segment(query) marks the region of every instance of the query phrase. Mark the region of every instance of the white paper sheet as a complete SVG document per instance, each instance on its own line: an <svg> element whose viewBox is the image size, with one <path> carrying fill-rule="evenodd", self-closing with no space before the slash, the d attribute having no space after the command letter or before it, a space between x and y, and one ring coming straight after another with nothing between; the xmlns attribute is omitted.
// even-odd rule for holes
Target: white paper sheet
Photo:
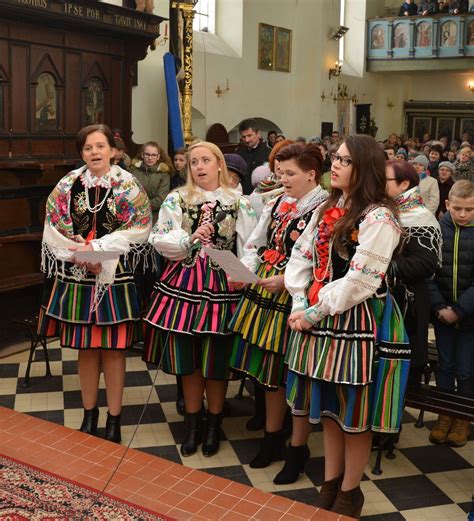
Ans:
<svg viewBox="0 0 474 521"><path fill-rule="evenodd" d="M227 273L235 282L254 283L258 281L259 277L248 269L231 251L215 249L203 245L203 249L207 255Z"/></svg>
<svg viewBox="0 0 474 521"><path fill-rule="evenodd" d="M120 251L108 251L78 251L74 253L74 257L76 262L85 262L95 264L103 261L119 259L120 255Z"/></svg>

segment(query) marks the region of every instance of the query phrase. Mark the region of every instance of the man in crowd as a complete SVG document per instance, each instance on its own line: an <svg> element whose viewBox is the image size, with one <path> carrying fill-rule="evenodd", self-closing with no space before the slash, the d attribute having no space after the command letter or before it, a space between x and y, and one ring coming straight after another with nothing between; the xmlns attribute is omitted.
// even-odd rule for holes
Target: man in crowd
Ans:
<svg viewBox="0 0 474 521"><path fill-rule="evenodd" d="M251 175L254 169L259 166L268 161L270 150L266 144L262 142L260 132L258 128L257 123L254 119L244 119L239 125L239 130L241 141L245 146L236 150L236 153L244 159L247 165L247 172L245 177L242 182L243 194L248 195L254 190L251 182Z"/></svg>

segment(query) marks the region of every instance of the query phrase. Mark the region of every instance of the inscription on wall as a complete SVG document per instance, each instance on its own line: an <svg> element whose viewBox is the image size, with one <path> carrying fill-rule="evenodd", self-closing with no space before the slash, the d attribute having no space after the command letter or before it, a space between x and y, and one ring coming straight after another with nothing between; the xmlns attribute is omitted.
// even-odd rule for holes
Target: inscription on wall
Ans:
<svg viewBox="0 0 474 521"><path fill-rule="evenodd" d="M83 6L76 3L69 2L65 2L64 7L64 12L69 15L77 16L78 17L92 19L102 21L102 14L99 9Z"/></svg>

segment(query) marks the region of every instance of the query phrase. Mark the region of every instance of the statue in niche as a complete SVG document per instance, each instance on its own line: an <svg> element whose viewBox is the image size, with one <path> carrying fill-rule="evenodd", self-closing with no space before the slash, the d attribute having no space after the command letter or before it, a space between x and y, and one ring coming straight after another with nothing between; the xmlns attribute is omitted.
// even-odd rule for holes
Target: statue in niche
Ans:
<svg viewBox="0 0 474 521"><path fill-rule="evenodd" d="M383 49L385 44L385 33L384 28L380 25L376 25L372 30L371 35L372 33L371 44L371 49Z"/></svg>
<svg viewBox="0 0 474 521"><path fill-rule="evenodd" d="M58 123L57 116L57 91L54 77L49 73L43 73L39 75L35 91L35 127L36 131L48 131L57 130Z"/></svg>
<svg viewBox="0 0 474 521"><path fill-rule="evenodd" d="M453 21L449 21L441 25L440 32L440 36L441 40L440 42L440 46L445 47L452 47L456 45L457 29L457 25Z"/></svg>
<svg viewBox="0 0 474 521"><path fill-rule="evenodd" d="M416 47L429 47L431 44L431 25L426 22L422 22L417 25L416 32Z"/></svg>
<svg viewBox="0 0 474 521"><path fill-rule="evenodd" d="M105 108L105 100L103 84L99 78L92 78L88 81L85 95L86 115L86 125L102 123L104 122Z"/></svg>

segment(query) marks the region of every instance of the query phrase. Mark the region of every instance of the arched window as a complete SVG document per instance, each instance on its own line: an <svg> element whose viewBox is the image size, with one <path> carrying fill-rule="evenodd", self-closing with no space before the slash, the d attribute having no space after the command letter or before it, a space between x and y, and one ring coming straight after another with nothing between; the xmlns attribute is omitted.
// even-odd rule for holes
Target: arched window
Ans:
<svg viewBox="0 0 474 521"><path fill-rule="evenodd" d="M195 14L193 22L193 30L198 31L213 33L215 33L215 20L216 0L199 0L195 7Z"/></svg>

